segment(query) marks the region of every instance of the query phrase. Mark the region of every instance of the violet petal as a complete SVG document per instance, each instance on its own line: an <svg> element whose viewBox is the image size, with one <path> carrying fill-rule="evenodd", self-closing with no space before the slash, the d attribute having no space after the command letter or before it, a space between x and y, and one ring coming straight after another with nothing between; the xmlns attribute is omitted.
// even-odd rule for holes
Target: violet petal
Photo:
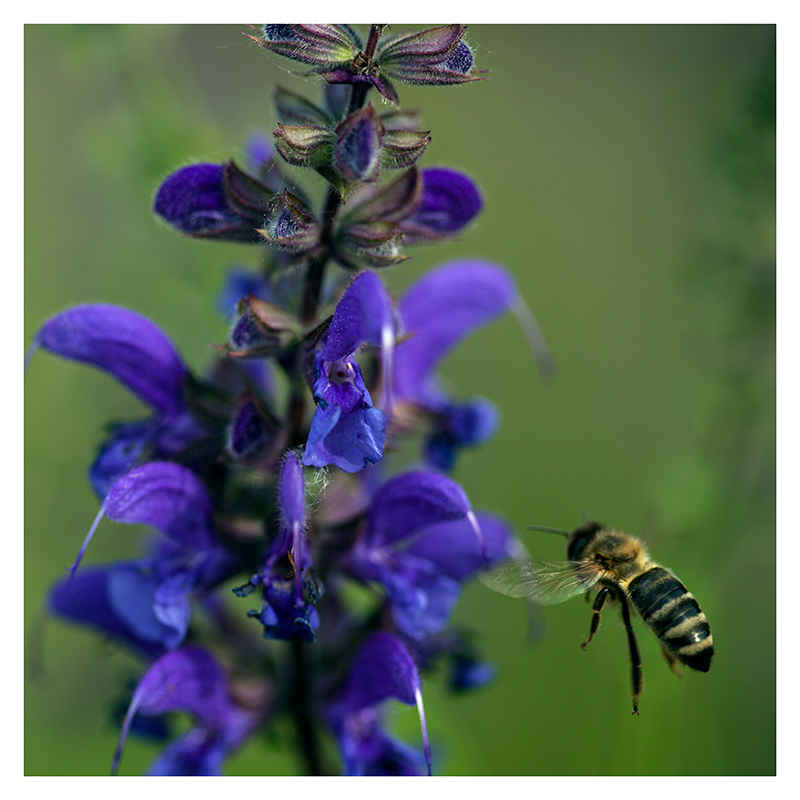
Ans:
<svg viewBox="0 0 800 800"><path fill-rule="evenodd" d="M39 345L59 356L89 364L109 373L143 400L164 414L176 413L183 408L183 383L187 370L173 343L157 325L145 317L124 307L102 304L89 304L72 307L46 321L37 335Z"/></svg>
<svg viewBox="0 0 800 800"><path fill-rule="evenodd" d="M151 525L180 545L200 549L206 549L211 539L211 516L212 504L205 487L197 476L185 467L171 462L150 462L131 471L115 482L110 489L105 502L105 515L116 522Z"/></svg>
<svg viewBox="0 0 800 800"><path fill-rule="evenodd" d="M516 286L510 274L502 267L480 260L453 261L432 271L412 285L399 301L398 308L406 331L414 335L398 345L395 351L394 376L395 398L423 402L431 389L432 374L436 366L453 347L476 329L494 320L513 306L517 296Z"/></svg>
<svg viewBox="0 0 800 800"><path fill-rule="evenodd" d="M394 318L391 299L381 280L373 271L363 271L349 286L338 303L327 333L327 338L321 354L323 359L327 361L340 360L352 354L364 343L377 346L384 345L394 337Z"/></svg>
<svg viewBox="0 0 800 800"><path fill-rule="evenodd" d="M460 485L443 475L431 472L407 472L392 478L383 485L374 497L368 516L368 525L365 538L377 546L388 544L403 538L408 538L427 525L465 517L470 509L469 500Z"/></svg>

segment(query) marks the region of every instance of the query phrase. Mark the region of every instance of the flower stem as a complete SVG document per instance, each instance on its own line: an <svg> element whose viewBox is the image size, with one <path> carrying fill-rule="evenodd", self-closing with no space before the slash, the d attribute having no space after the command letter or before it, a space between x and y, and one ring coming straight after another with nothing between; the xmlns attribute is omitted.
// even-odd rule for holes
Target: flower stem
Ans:
<svg viewBox="0 0 800 800"><path fill-rule="evenodd" d="M310 707L308 668L303 642L296 638L291 641L294 680L292 690L292 706L298 735L300 742L299 750L302 755L307 774L317 776L325 774L321 761L318 738Z"/></svg>

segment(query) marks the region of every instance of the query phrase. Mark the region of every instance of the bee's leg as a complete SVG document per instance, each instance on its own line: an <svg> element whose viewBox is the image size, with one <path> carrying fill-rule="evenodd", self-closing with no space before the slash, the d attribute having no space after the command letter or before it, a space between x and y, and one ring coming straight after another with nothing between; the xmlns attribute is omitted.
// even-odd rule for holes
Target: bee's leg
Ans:
<svg viewBox="0 0 800 800"><path fill-rule="evenodd" d="M683 672L678 663L678 659L665 647L661 645L662 654L673 672L677 677L682 678L683 676Z"/></svg>
<svg viewBox="0 0 800 800"><path fill-rule="evenodd" d="M642 678L641 661L639 653L638 646L631 623L630 614L627 601L624 595L620 594L619 598L621 606L622 616L625 629L627 634L628 640L632 671L633 699L633 714L638 715L638 701L641 694L642 686Z"/></svg>
<svg viewBox="0 0 800 800"><path fill-rule="evenodd" d="M598 629L601 616L601 611L605 602L609 596L609 588L603 587L598 593L593 604L593 613L589 637L580 645L584 650L594 636Z"/></svg>

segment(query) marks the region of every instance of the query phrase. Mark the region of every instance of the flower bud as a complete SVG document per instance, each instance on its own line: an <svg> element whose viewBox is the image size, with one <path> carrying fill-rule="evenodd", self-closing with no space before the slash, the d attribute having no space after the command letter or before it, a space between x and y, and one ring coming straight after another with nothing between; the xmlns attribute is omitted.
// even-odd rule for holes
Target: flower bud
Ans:
<svg viewBox="0 0 800 800"><path fill-rule="evenodd" d="M379 46L375 61L379 67L381 77L400 80L409 83L433 85L444 85L461 83L482 79L470 73L475 62L471 49L462 39L467 27L459 25L450 25L414 33L402 33L383 40Z"/></svg>
<svg viewBox="0 0 800 800"><path fill-rule="evenodd" d="M299 338L300 326L296 319L282 309L251 294L238 303L238 316L233 325L230 336L230 345L216 348L235 358L259 358L273 356L283 350Z"/></svg>
<svg viewBox="0 0 800 800"><path fill-rule="evenodd" d="M335 258L346 267L357 269L367 266L374 267L387 267L407 259L400 251L399 247L402 237L401 228L394 223L383 221L373 221L353 224L343 230L337 238L335 250Z"/></svg>
<svg viewBox="0 0 800 800"><path fill-rule="evenodd" d="M297 252L309 249L316 244L318 236L318 227L316 219L304 203L296 196L285 190L283 195L276 197L269 204L265 227L258 231L270 244L281 250Z"/></svg>
<svg viewBox="0 0 800 800"><path fill-rule="evenodd" d="M302 96L278 86L273 93L273 102L278 119L282 124L295 126L308 125L314 125L326 128L331 122L331 116L313 103Z"/></svg>
<svg viewBox="0 0 800 800"><path fill-rule="evenodd" d="M406 168L414 165L423 154L430 140L429 132L396 130L386 132L383 137L381 153L381 166L386 168L395 169Z"/></svg>
<svg viewBox="0 0 800 800"><path fill-rule="evenodd" d="M290 164L294 166L318 168L328 163L331 158L333 135L328 129L314 125L308 125L292 126L280 124L275 131L276 148L282 157Z"/></svg>
<svg viewBox="0 0 800 800"><path fill-rule="evenodd" d="M333 147L333 166L347 184L351 184L377 180L381 161L381 145L384 132L384 127L378 115L370 104L359 111L351 115L336 127L336 140Z"/></svg>
<svg viewBox="0 0 800 800"><path fill-rule="evenodd" d="M363 47L361 39L351 27L346 25L313 25L267 24L262 26L262 37L249 37L265 48L280 55L308 64L329 69L350 62Z"/></svg>
<svg viewBox="0 0 800 800"><path fill-rule="evenodd" d="M413 214L400 223L407 244L441 240L457 235L478 215L482 208L482 198L474 182L467 176L457 171L444 168L429 168L422 171L423 181L422 198L420 204Z"/></svg>

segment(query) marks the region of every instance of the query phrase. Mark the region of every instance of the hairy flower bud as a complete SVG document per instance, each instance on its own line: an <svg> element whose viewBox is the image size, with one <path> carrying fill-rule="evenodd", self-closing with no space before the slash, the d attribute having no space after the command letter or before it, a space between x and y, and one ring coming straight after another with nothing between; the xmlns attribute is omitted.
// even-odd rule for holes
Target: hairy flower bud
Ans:
<svg viewBox="0 0 800 800"><path fill-rule="evenodd" d="M194 164L180 169L170 175L159 187L154 203L154 211L173 227L192 237L251 242L259 241L255 230L262 221L264 210L273 195L261 182L241 171L232 161L225 165L209 164Z"/></svg>
<svg viewBox="0 0 800 800"><path fill-rule="evenodd" d="M306 205L296 196L285 190L283 194L275 198L270 202L267 212L266 223L264 227L258 231L270 244L281 250L297 252L313 247L316 243L318 235L318 228L316 219Z"/></svg>
<svg viewBox="0 0 800 800"><path fill-rule="evenodd" d="M262 37L249 37L266 49L291 59L315 66L329 69L350 62L362 48L361 38L349 25L332 25L328 24L316 25L267 24L262 26Z"/></svg>
<svg viewBox="0 0 800 800"><path fill-rule="evenodd" d="M380 153L384 128L379 117L371 105L370 105L351 115L336 128L336 139L333 149L333 166L347 184L374 181L378 176L381 160Z"/></svg>
<svg viewBox="0 0 800 800"><path fill-rule="evenodd" d="M331 132L325 128L312 125L291 126L280 124L275 132L276 147L281 156L289 163L294 166L318 168L328 163L331 159L333 136Z"/></svg>
<svg viewBox="0 0 800 800"><path fill-rule="evenodd" d="M479 75L470 74L475 61L471 51L463 39L467 27L459 25L449 25L419 32L403 33L384 39L379 46L375 59L382 77L410 83L434 85L456 84L480 79Z"/></svg>

